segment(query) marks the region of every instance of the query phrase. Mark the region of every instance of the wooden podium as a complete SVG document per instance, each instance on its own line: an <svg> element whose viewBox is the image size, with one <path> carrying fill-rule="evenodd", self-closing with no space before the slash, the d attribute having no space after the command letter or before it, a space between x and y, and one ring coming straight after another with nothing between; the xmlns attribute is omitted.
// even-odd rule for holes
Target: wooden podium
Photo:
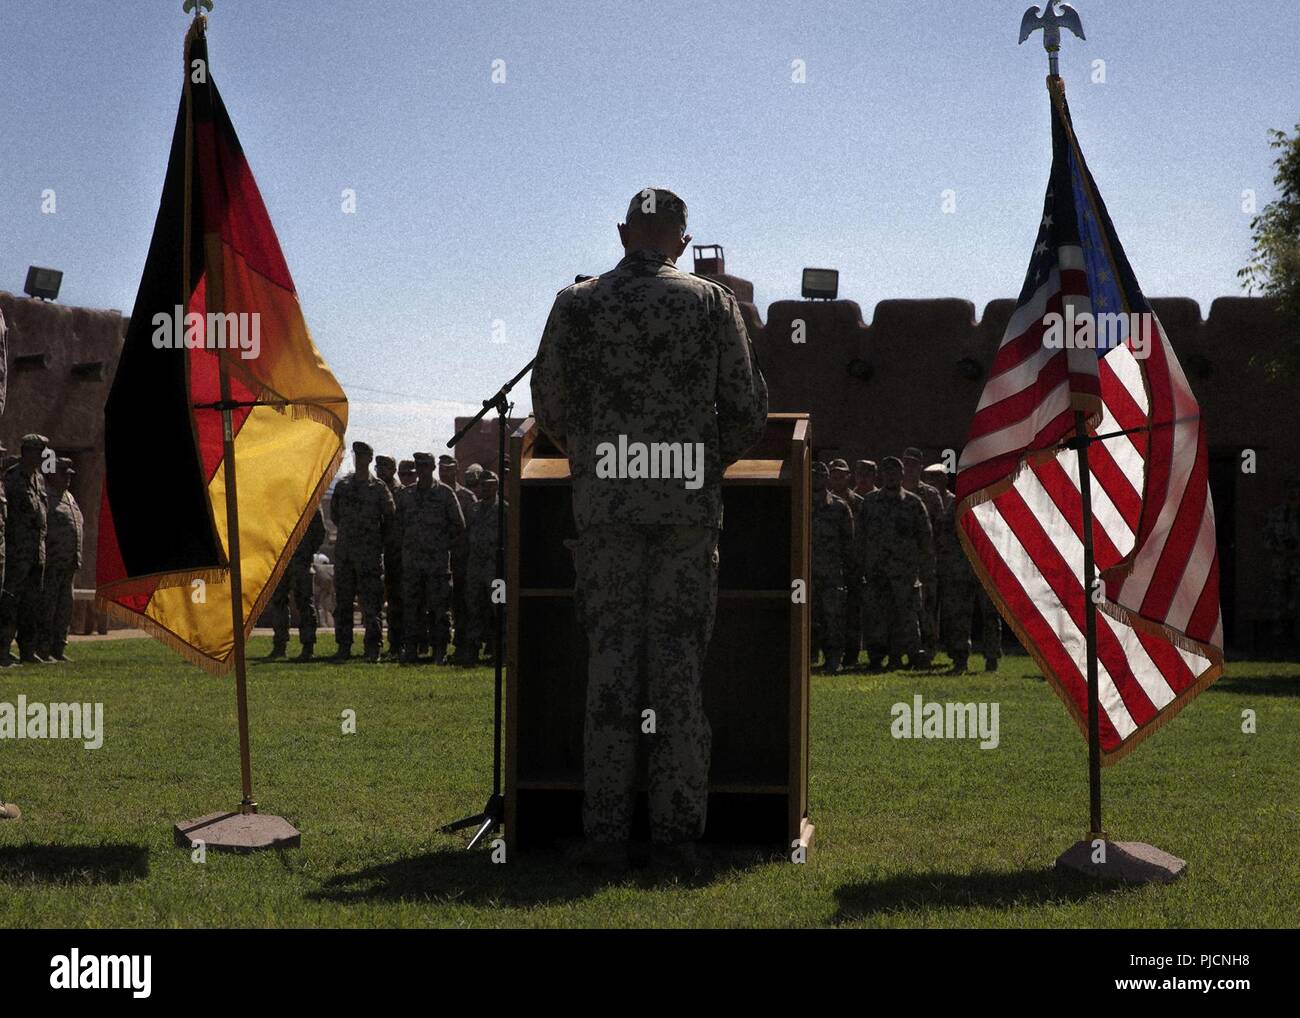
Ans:
<svg viewBox="0 0 1300 1018"><path fill-rule="evenodd" d="M798 839L811 849L814 829L808 818L809 609L806 595L793 604L792 582L810 577L809 525L811 437L807 414L772 414L761 442L724 474L718 607L705 669L705 707L713 735L706 841L768 844L789 853ZM583 733L588 646L575 614L573 558L565 541L575 537L568 463L530 417L511 435L508 487L507 652L505 783L507 845L513 851L581 835ZM647 836L644 759L632 836Z"/></svg>

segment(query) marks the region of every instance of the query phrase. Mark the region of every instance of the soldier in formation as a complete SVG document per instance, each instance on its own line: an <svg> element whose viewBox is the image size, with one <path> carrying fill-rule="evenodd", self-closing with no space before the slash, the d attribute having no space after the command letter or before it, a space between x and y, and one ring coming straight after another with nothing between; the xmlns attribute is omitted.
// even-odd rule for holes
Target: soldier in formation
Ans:
<svg viewBox="0 0 1300 1018"><path fill-rule="evenodd" d="M951 671L955 674L965 674L969 668L968 662L971 649L972 615L978 609L980 615L982 643L986 672L997 671L1002 650L1001 619L984 590L960 544L954 521L955 497L948 491L948 473L942 464L932 464L923 471L925 480L941 495L943 515L934 527L934 537L941 634L952 662Z"/></svg>
<svg viewBox="0 0 1300 1018"><path fill-rule="evenodd" d="M43 580L45 568L48 496L42 467L48 444L43 435L29 434L22 438L20 460L5 472L3 482L7 512L5 532L5 566L3 586L0 590L0 667L20 663L45 663L46 659L39 653ZM20 657L14 658L9 651L16 636Z"/></svg>
<svg viewBox="0 0 1300 1018"><path fill-rule="evenodd" d="M402 564L400 540L397 528L393 527L385 544L383 558L386 608L385 615L388 625L388 655L394 659L399 658L404 646L402 632L404 621L402 594ZM397 476L397 463L391 456L381 455L375 457L375 473L388 488L396 506L398 495L403 487Z"/></svg>
<svg viewBox="0 0 1300 1018"><path fill-rule="evenodd" d="M926 667L937 647L939 636L939 603L937 593L937 575L935 571L935 560L932 547L923 567L920 592L919 627L921 644L917 656L917 666ZM923 454L918 447L908 447L903 454L903 489L919 497L925 507L932 532L937 521L943 519L944 511L941 495L933 486L922 480Z"/></svg>
<svg viewBox="0 0 1300 1018"><path fill-rule="evenodd" d="M857 530L858 560L864 576L864 614L869 668L879 671L886 667L885 652L892 667L900 668L906 655L909 667L920 667L927 659L921 653L920 617L922 578L934 572L932 533L925 505L918 496L903 488L903 463L893 455L880 462L881 487L864 497Z"/></svg>
<svg viewBox="0 0 1300 1018"><path fill-rule="evenodd" d="M477 663L481 646L488 645L493 661L501 649L496 646L495 605L493 598L493 581L498 577L497 566L499 487L496 473L483 469L478 476L478 501L472 508L472 517L468 524L468 552L466 601L467 619L463 644L459 624L457 632L457 655L460 663L470 665Z"/></svg>
<svg viewBox="0 0 1300 1018"><path fill-rule="evenodd" d="M857 576L853 513L847 502L828 487L833 472L821 461L812 464L811 550L812 560L811 608L813 652L822 651L826 673L835 674L842 670L848 618L848 588Z"/></svg>
<svg viewBox="0 0 1300 1018"><path fill-rule="evenodd" d="M559 291L545 327L531 380L535 418L569 459L573 484L577 606L590 648L584 740L584 844L577 861L616 868L626 864L639 750L644 742L648 755L650 833L658 857L669 864L692 865L705 821L712 733L703 708L703 665L716 609L722 471L761 437L767 418L767 394L735 296L723 284L676 269L675 262L688 245L686 203L666 188L647 188L633 197L619 232L626 255L612 270ZM703 463L701 483L688 486L684 478L627 476L597 469L605 451L621 442L672 443L698 451ZM654 713L653 733L642 730L646 709Z"/></svg>
<svg viewBox="0 0 1300 1018"><path fill-rule="evenodd" d="M844 668L856 668L861 648L861 592L860 571L854 567L846 577L846 591L844 631L844 647L842 664ZM855 520L858 515L863 499L853 486L853 475L846 461L838 458L829 463L831 492L847 503Z"/></svg>
<svg viewBox="0 0 1300 1018"><path fill-rule="evenodd" d="M353 442L355 472L336 483L330 504L331 518L337 528L335 561L336 608L335 612L336 660L343 661L350 657L353 637L354 604L359 598L363 622L365 658L372 663L379 660L382 642L381 617L384 599L383 556L395 518L395 506L388 486L370 472L373 450L366 442Z"/></svg>
<svg viewBox="0 0 1300 1018"><path fill-rule="evenodd" d="M451 601L434 617L433 642L435 660L440 662L445 660L447 648L454 631L459 643L459 633L455 629L467 619L464 598L468 552L467 537L463 525L461 531L453 536L451 548L452 588ZM438 460L439 481L453 492L461 510L462 520L468 520L476 500L474 494L459 481L457 460L449 454L442 454Z"/></svg>
<svg viewBox="0 0 1300 1018"><path fill-rule="evenodd" d="M0 412L3 412L5 400L7 360L6 325L3 313L0 311ZM7 510L7 502L2 481L0 479L0 591L4 589L5 556L5 526ZM21 811L16 804L7 802L0 796L0 820L21 818ZM0 664L8 664L8 654L6 650ZM5 449L0 443L0 457L4 457Z"/></svg>
<svg viewBox="0 0 1300 1018"><path fill-rule="evenodd" d="M414 663L418 658L418 633L431 614L435 619L445 616L450 606L452 589L451 548L464 535L465 525L460 502L452 488L434 477L434 456L420 451L414 456L418 483L401 491L397 519L403 565L403 600L406 612L404 635L406 641L402 656L403 663ZM435 663L443 662L435 644Z"/></svg>
<svg viewBox="0 0 1300 1018"><path fill-rule="evenodd" d="M864 496L877 488L877 465L875 461L867 459L860 459L855 462L854 469L854 489L857 494Z"/></svg>
<svg viewBox="0 0 1300 1018"><path fill-rule="evenodd" d="M477 501L482 499L480 487L484 469L480 463L471 463L464 471L464 485Z"/></svg>
<svg viewBox="0 0 1300 1018"><path fill-rule="evenodd" d="M326 531L322 512L317 508L303 537L291 556L271 600L273 645L267 660L283 658L287 650L290 626L290 598L299 617L299 634L301 647L298 660L307 661L313 659L318 620L314 591L313 565L316 552L325 541Z"/></svg>
<svg viewBox="0 0 1300 1018"><path fill-rule="evenodd" d="M69 487L75 472L71 458L59 456L55 471L48 477L47 527L43 597L40 620L41 632L39 653L48 661L66 662L70 660L65 652L72 617L74 577L81 564L83 537L83 514Z"/></svg>

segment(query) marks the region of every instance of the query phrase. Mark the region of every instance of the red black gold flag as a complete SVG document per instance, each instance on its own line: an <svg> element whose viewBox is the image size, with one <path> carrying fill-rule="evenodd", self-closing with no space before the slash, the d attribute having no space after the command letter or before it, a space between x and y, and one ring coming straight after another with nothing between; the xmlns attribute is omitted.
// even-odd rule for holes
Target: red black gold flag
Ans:
<svg viewBox="0 0 1300 1018"><path fill-rule="evenodd" d="M105 411L106 470L99 528L97 599L109 613L144 629L211 673L225 673L233 665L234 634L231 608L223 424L221 379L228 378L237 480L242 610L247 635L272 593L342 457L347 400L309 335L287 265L245 156L212 77L202 20L196 20L185 40L185 80L157 219L125 342Z"/></svg>

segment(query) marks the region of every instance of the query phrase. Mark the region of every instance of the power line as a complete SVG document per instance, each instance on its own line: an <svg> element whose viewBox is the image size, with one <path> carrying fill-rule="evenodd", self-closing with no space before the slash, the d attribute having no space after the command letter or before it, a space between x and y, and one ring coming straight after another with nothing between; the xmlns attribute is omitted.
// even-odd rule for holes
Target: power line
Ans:
<svg viewBox="0 0 1300 1018"><path fill-rule="evenodd" d="M460 399L455 399L427 394L419 395L340 381L339 383L345 390L352 389L411 400L418 402L428 402L435 401L454 404L460 406L477 408L478 405L471 401Z"/></svg>

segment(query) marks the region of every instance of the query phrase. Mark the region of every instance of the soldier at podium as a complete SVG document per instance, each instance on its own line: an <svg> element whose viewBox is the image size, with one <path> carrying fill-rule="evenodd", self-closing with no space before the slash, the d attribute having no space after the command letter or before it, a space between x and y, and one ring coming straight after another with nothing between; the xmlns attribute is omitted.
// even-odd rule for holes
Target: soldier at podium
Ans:
<svg viewBox="0 0 1300 1018"><path fill-rule="evenodd" d="M578 862L616 868L626 863L639 745L647 750L651 835L661 862L690 865L705 826L712 731L703 710L702 673L716 608L722 472L761 437L767 420L767 391L733 293L720 283L676 269L675 262L688 245L686 203L669 189L647 188L634 195L618 231L626 255L612 270L559 291L545 328L531 379L535 419L569 458L577 539L575 553L577 607L590 647L584 737L584 843ZM653 734L642 734L646 710L653 711Z"/></svg>

